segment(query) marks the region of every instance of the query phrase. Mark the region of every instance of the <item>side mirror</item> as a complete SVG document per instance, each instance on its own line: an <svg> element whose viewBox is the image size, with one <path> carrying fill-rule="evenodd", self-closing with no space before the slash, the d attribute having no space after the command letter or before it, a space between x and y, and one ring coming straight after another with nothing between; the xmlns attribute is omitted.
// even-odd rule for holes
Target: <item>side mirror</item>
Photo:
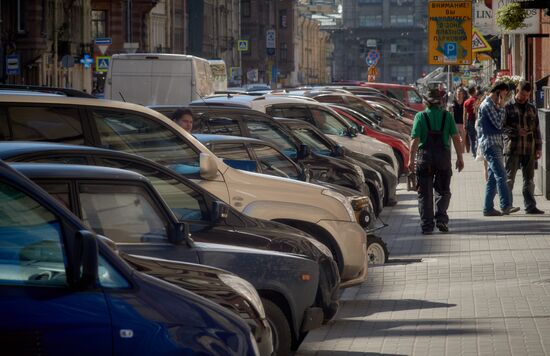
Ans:
<svg viewBox="0 0 550 356"><path fill-rule="evenodd" d="M337 145L335 149L335 155L336 157L340 157L344 156L345 150L343 146L341 145Z"/></svg>
<svg viewBox="0 0 550 356"><path fill-rule="evenodd" d="M300 179L308 183L311 179L311 173L310 168L302 164L300 164L301 172Z"/></svg>
<svg viewBox="0 0 550 356"><path fill-rule="evenodd" d="M214 201L212 209L212 222L215 223L220 223L225 222L229 214L229 209L228 205L223 202L219 201Z"/></svg>
<svg viewBox="0 0 550 356"><path fill-rule="evenodd" d="M257 165L256 161L252 160L240 160L224 159L223 161L229 166L236 169L252 172L257 172Z"/></svg>
<svg viewBox="0 0 550 356"><path fill-rule="evenodd" d="M298 156L299 159L303 159L309 157L311 153L311 150L309 146L305 144L301 144L299 149Z"/></svg>
<svg viewBox="0 0 550 356"><path fill-rule="evenodd" d="M349 127L348 130L348 134L350 137L354 137L358 135L358 130L354 127Z"/></svg>
<svg viewBox="0 0 550 356"><path fill-rule="evenodd" d="M170 239L173 244L181 244L182 242L189 241L190 232L189 225L190 224L180 221L174 225L174 231Z"/></svg>
<svg viewBox="0 0 550 356"><path fill-rule="evenodd" d="M217 177L218 173L218 166L217 161L215 157L209 154L205 153L200 153L200 159L199 157L200 165L200 173L201 177L207 180L213 180Z"/></svg>
<svg viewBox="0 0 550 356"><path fill-rule="evenodd" d="M71 259L69 262L69 266L68 281L71 286L77 289L85 289L94 288L98 277L98 247L95 235L91 232L86 230L80 230L75 234L74 239L70 253Z"/></svg>

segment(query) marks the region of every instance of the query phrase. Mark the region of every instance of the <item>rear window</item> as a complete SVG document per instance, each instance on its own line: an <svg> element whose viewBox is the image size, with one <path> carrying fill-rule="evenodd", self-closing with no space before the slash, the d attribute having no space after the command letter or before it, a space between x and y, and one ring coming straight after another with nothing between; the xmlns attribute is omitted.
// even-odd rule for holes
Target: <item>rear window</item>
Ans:
<svg viewBox="0 0 550 356"><path fill-rule="evenodd" d="M404 98L404 94L402 89L396 88L388 88L387 90L387 94L390 98L394 98L400 101L403 101Z"/></svg>
<svg viewBox="0 0 550 356"><path fill-rule="evenodd" d="M77 108L65 107L22 106L10 106L6 110L0 117L0 121L2 124L0 131L0 137L5 140L46 141L80 145L84 145L84 137L79 112Z"/></svg>

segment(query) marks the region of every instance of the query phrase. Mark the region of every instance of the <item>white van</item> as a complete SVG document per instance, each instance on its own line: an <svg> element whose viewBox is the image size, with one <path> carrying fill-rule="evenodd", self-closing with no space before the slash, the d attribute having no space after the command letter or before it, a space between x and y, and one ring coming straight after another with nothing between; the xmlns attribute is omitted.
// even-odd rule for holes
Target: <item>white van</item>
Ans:
<svg viewBox="0 0 550 356"><path fill-rule="evenodd" d="M214 93L214 83L210 63L205 59L189 55L169 54L141 53L139 54L116 54L112 56L105 84L105 98L115 100L129 102L144 105L169 104L177 103L183 105Z"/></svg>
<svg viewBox="0 0 550 356"><path fill-rule="evenodd" d="M213 87L215 92L223 92L227 91L228 83L227 69L224 61L220 59L209 59L208 62L209 62L213 78Z"/></svg>

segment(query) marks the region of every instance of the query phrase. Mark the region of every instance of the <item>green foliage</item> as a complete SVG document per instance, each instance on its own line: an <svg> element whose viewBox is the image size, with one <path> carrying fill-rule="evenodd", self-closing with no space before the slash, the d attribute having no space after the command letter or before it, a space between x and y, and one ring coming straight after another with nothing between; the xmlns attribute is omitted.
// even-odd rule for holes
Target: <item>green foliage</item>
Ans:
<svg viewBox="0 0 550 356"><path fill-rule="evenodd" d="M510 3L505 5L498 10L496 16L496 21L498 26L506 30L514 30L525 27L524 21L527 17L527 11L524 9L522 9L519 3Z"/></svg>

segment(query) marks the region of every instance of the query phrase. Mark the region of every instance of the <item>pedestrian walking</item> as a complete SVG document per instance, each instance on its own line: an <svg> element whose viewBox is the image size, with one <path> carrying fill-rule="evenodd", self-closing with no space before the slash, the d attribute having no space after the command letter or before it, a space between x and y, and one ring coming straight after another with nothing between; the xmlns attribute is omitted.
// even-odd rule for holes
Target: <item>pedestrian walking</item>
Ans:
<svg viewBox="0 0 550 356"><path fill-rule="evenodd" d="M509 92L509 88L507 84L497 80L492 87L489 94L483 101L479 109L479 138L478 143L482 154L488 165L488 175L483 210L483 216L496 216L507 215L519 211L519 208L512 206L511 195L507 185L506 171L504 167L503 156L503 128L505 116L504 109L505 100ZM494 200L498 190L501 211L494 209Z"/></svg>
<svg viewBox="0 0 550 356"><path fill-rule="evenodd" d="M477 135L475 125L476 118L475 107L476 102L478 98L478 93L475 87L471 86L468 90L469 97L464 101L463 108L463 120L465 127L465 129L470 147L470 151L475 159L476 156L477 148Z"/></svg>
<svg viewBox="0 0 550 356"><path fill-rule="evenodd" d="M450 144L451 137L457 154L456 168L460 171L464 168L460 138L452 115L441 106L441 95L439 89L429 90L428 96L424 98L427 106L425 111L417 113L414 120L411 136L409 171L416 171L419 209L421 220L422 234L431 234L434 229L434 217L436 227L442 232L449 232L448 226L449 218L447 212L451 197L450 184L452 173L452 168ZM434 190L435 194L435 216L434 213Z"/></svg>
<svg viewBox="0 0 550 356"><path fill-rule="evenodd" d="M544 214L544 211L540 210L536 207L536 201L534 197L534 172L537 160L542 156L542 143L537 110L533 104L529 103L532 87L529 82L524 82L520 84L513 103L509 103L505 108L505 120L503 128L504 134L504 144L505 166L507 177L507 186L512 193L517 170L521 167L523 179L523 185L522 192L524 200L525 213L530 214ZM511 204L513 200L511 194L511 200Z"/></svg>
<svg viewBox="0 0 550 356"><path fill-rule="evenodd" d="M464 102L466 98L466 92L463 87L459 87L456 89L455 96L452 107L453 109L453 115L457 129L459 133L461 140L462 147L464 153L465 145L465 140L464 117Z"/></svg>

